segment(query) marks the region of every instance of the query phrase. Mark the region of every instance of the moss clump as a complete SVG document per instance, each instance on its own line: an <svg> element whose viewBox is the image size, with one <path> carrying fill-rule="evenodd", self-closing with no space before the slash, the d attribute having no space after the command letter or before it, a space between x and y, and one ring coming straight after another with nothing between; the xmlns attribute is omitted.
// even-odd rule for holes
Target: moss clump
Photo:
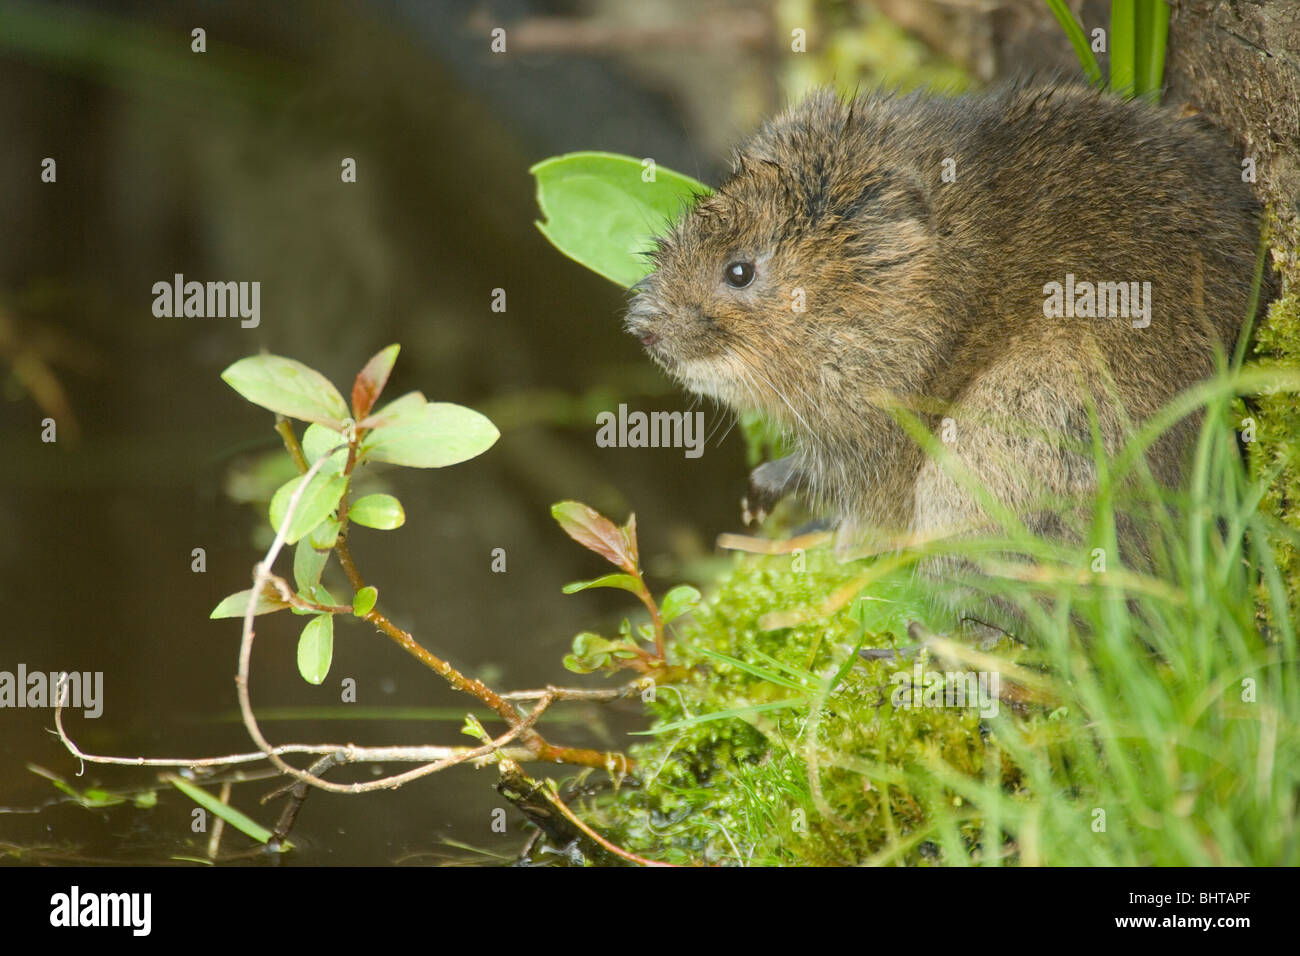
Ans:
<svg viewBox="0 0 1300 956"><path fill-rule="evenodd" d="M910 863L941 861L940 843L913 836L943 801L963 848L969 852L980 840L980 820L961 811L961 800L931 777L918 787L908 769L942 766L948 771L980 778L996 746L981 730L981 715L975 707L895 707L896 672L914 673L914 661L863 661L856 647L907 645L906 624L929 615L908 573L873 581L868 599L799 625L768 630L764 616L797 608L815 608L866 570L862 563L841 565L826 551L775 557L741 556L676 644L675 659L698 668L698 677L687 685L661 687L649 707L655 718L650 737L632 748L640 785L594 811L592 819L633 851L678 863L853 864L884 855ZM939 667L923 658L926 671Z"/></svg>
<svg viewBox="0 0 1300 956"><path fill-rule="evenodd" d="M1280 391L1257 398L1252 409L1257 425L1256 440L1251 449L1252 476L1257 479L1267 478L1280 469L1280 474L1270 484L1261 505L1263 512L1300 534L1300 399L1294 392ZM1287 230L1275 219L1271 224L1272 245L1281 280L1282 294L1270 306L1256 336L1254 352L1260 365L1294 369L1300 366L1300 269L1294 253L1284 255L1284 250L1300 250L1300 224ZM1286 583L1291 609L1300 610L1300 551L1293 541L1279 535L1274 542L1275 559Z"/></svg>

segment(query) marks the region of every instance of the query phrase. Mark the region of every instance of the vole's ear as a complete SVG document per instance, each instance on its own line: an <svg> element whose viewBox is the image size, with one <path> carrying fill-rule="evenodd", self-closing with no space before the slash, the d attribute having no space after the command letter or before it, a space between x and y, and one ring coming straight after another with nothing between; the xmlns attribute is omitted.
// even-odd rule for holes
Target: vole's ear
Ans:
<svg viewBox="0 0 1300 956"><path fill-rule="evenodd" d="M903 218L914 220L929 227L933 227L933 206L928 182L918 171L909 167L905 167L895 174L895 185L896 193L899 198L899 208Z"/></svg>
<svg viewBox="0 0 1300 956"><path fill-rule="evenodd" d="M866 175L854 182L852 190L841 207L843 218L871 222L901 222L912 221L921 226L928 226L932 223L933 213L929 187L923 176L917 171L907 167L901 167Z"/></svg>
<svg viewBox="0 0 1300 956"><path fill-rule="evenodd" d="M855 186L856 191L847 205L841 207L841 222L853 223L857 262L871 271L901 264L934 244L937 233L929 191L923 177L908 168L894 167L872 175L863 176Z"/></svg>

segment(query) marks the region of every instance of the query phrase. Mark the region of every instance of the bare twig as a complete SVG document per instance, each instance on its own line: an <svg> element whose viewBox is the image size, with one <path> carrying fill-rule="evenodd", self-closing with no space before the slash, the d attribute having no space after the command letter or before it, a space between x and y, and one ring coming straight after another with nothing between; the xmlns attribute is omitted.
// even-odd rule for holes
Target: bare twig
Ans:
<svg viewBox="0 0 1300 956"><path fill-rule="evenodd" d="M217 816L214 822L207 848L207 856L211 859L216 859L219 850L221 838L223 834L225 821L222 817ZM230 781L226 781L222 784L218 799L223 804L229 805L232 785Z"/></svg>
<svg viewBox="0 0 1300 956"><path fill-rule="evenodd" d="M479 748L423 745L407 746L361 747L353 744L283 744L272 748L277 755L296 754L334 755L337 764L399 762L435 762L463 756ZM111 756L86 753L72 740L63 727L61 702L55 701L55 720L57 735L65 748L82 762L114 765L168 768L191 768L224 767L265 761L269 759L264 751L234 754L212 757L168 757L156 758ZM504 753L520 759L529 759L533 753L525 748L507 748Z"/></svg>

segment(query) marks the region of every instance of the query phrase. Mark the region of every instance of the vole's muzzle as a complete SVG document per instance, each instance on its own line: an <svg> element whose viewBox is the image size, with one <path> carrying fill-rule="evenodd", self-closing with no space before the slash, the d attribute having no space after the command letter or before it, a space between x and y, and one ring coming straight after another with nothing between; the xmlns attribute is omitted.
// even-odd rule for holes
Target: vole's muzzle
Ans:
<svg viewBox="0 0 1300 956"><path fill-rule="evenodd" d="M659 343L660 337L653 328L659 314L644 297L649 277L645 277L630 288L637 293L625 317L624 324L626 330L638 338L647 348Z"/></svg>

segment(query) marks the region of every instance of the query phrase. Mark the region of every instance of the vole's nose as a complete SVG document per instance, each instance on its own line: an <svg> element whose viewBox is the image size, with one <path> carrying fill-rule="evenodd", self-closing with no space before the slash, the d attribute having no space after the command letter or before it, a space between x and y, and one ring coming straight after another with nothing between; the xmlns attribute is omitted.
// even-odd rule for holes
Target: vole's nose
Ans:
<svg viewBox="0 0 1300 956"><path fill-rule="evenodd" d="M644 346L649 347L657 344L660 340L660 336L649 328L648 317L643 316L634 318L630 313L624 325L628 332L637 337Z"/></svg>
<svg viewBox="0 0 1300 956"><path fill-rule="evenodd" d="M660 337L652 328L655 313L649 309L648 304L638 300L634 301L625 318L625 327L628 332L638 337L642 344L647 347L652 346L660 341Z"/></svg>

